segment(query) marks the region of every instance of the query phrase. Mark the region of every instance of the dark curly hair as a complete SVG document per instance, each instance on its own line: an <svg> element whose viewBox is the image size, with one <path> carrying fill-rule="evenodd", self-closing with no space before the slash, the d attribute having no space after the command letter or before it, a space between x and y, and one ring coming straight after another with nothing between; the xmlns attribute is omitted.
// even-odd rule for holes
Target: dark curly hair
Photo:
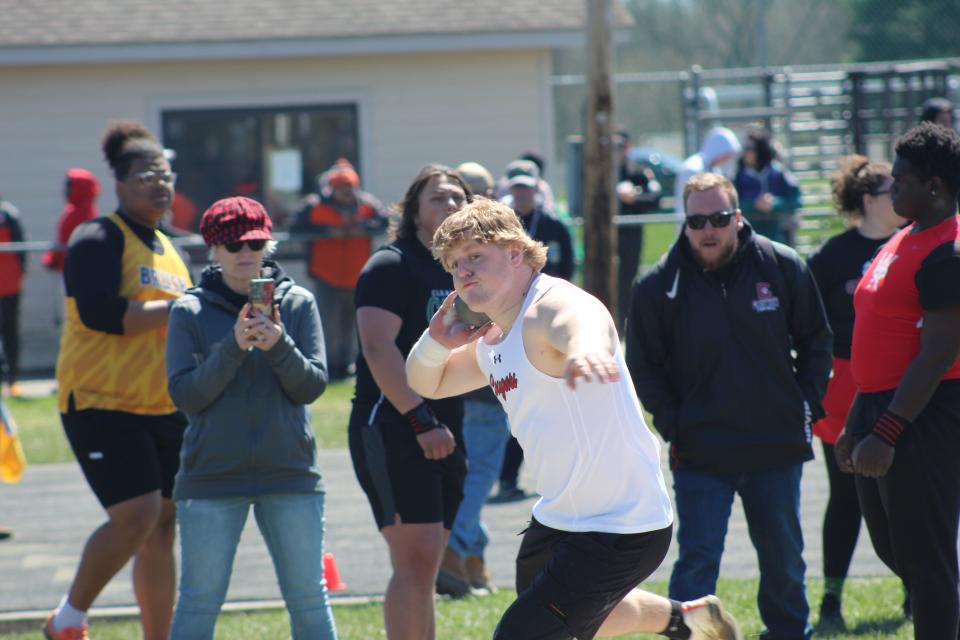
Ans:
<svg viewBox="0 0 960 640"><path fill-rule="evenodd" d="M156 139L143 124L133 121L114 121L109 124L101 142L104 155L117 180L122 181L127 178L131 165L136 160L142 158L152 160L165 154L163 148Z"/></svg>
<svg viewBox="0 0 960 640"><path fill-rule="evenodd" d="M924 122L907 131L896 143L895 152L897 156L909 162L911 167L920 175L926 178L939 177L950 192L956 194L960 187L960 137L955 130L928 122Z"/></svg>
<svg viewBox="0 0 960 640"><path fill-rule="evenodd" d="M394 209L400 213L400 220L392 230L392 236L397 239L406 238L415 238L417 231L416 219L419 212L419 198L424 188L432 178L440 176L446 177L460 186L465 193L467 203L472 202L473 195L469 187L454 170L444 165L436 164L428 164L421 169L407 190L401 202L395 205Z"/></svg>
<svg viewBox="0 0 960 640"><path fill-rule="evenodd" d="M755 129L748 132L746 139L745 149L752 149L755 154L756 170L761 171L773 162L777 157L777 153L772 141L770 132L763 129ZM742 155L740 162L742 169L743 161Z"/></svg>
<svg viewBox="0 0 960 640"><path fill-rule="evenodd" d="M854 218L860 218L864 217L863 199L864 195L876 193L891 176L891 164L886 162L871 163L866 156L855 154L843 157L838 162L838 168L831 178L831 189L833 202L837 211L844 215Z"/></svg>

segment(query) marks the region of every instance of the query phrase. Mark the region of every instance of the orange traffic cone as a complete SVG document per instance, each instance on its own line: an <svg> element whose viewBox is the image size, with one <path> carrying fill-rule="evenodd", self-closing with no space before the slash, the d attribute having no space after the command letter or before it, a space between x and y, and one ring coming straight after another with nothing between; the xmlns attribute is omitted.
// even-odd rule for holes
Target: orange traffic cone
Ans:
<svg viewBox="0 0 960 640"><path fill-rule="evenodd" d="M342 581L337 567L335 558L333 553L326 551L323 555L323 571L328 591L343 591L347 589L347 585Z"/></svg>

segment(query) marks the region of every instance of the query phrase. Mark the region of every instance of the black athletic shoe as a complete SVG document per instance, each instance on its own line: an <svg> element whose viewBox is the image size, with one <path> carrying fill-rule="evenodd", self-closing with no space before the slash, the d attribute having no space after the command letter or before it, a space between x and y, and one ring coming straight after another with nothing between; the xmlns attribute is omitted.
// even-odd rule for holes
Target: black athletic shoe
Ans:
<svg viewBox="0 0 960 640"><path fill-rule="evenodd" d="M819 630L846 630L846 625L841 610L841 603L833 593L826 593L821 601L819 623Z"/></svg>
<svg viewBox="0 0 960 640"><path fill-rule="evenodd" d="M518 486L514 486L509 488L501 488L497 494L489 498L487 502L491 504L510 503L524 500L531 496L524 489Z"/></svg>

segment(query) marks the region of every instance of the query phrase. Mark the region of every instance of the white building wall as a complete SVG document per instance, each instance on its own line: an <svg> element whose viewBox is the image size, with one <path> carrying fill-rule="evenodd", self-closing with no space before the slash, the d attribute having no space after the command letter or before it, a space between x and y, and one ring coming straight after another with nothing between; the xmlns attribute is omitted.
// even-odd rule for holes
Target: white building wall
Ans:
<svg viewBox="0 0 960 640"><path fill-rule="evenodd" d="M101 212L114 208L113 183L99 149L99 141L110 118L140 119L157 132L164 108L242 107L248 105L303 104L352 101L359 105L362 186L387 202L397 202L417 170L429 161L455 165L468 159L483 163L496 175L523 149L538 149L552 157L552 107L548 95L549 52L545 50L258 61L0 68L0 193L22 210L26 229L32 239L52 240L57 218L62 210L64 171L77 165L95 172L102 181ZM38 255L32 255L24 294L22 366L26 369L52 368L56 355L57 331L53 323L57 278L43 271Z"/></svg>

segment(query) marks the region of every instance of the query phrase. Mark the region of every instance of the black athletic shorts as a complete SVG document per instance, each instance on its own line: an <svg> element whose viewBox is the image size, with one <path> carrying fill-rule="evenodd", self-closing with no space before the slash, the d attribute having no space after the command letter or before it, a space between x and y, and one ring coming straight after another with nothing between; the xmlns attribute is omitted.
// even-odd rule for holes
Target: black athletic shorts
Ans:
<svg viewBox="0 0 960 640"><path fill-rule="evenodd" d="M494 634L494 640L591 640L608 615L624 597L657 569L666 555L672 536L672 525L660 530L635 534L621 534L594 532L565 532L548 527L533 519L525 532L516 561L516 583L518 598L503 615Z"/></svg>
<svg viewBox="0 0 960 640"><path fill-rule="evenodd" d="M104 508L160 489L162 497L170 498L179 464L179 453L187 420L181 413L154 416L99 409L74 410L71 397L70 411L60 416L72 449L91 488Z"/></svg>
<svg viewBox="0 0 960 640"><path fill-rule="evenodd" d="M397 514L404 524L442 522L445 529L451 529L458 509L463 497L463 487L467 469L465 450L460 429L452 427L457 446L451 455L441 460L427 460L409 424L401 417L389 416L368 425L372 408L355 403L351 416L349 430L349 446L356 476L370 503L379 530L395 523Z"/></svg>

